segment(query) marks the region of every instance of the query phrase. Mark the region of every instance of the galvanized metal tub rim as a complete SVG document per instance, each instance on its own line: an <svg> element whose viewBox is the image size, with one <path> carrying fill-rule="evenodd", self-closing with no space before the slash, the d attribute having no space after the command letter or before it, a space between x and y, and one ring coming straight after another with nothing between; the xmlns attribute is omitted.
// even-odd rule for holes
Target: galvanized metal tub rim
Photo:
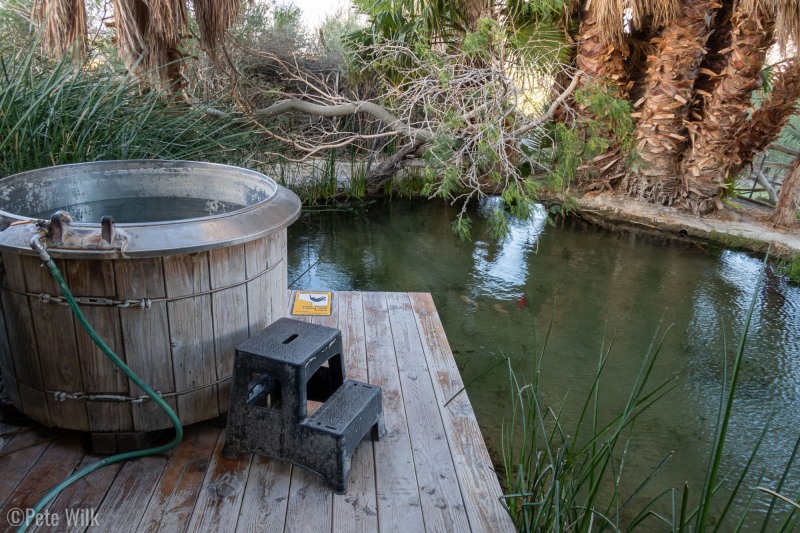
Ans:
<svg viewBox="0 0 800 533"><path fill-rule="evenodd" d="M159 192L177 198L212 198L243 206L226 212L204 216L151 222L124 222L116 224L120 236L124 238L124 245L115 249L91 249L87 247L48 246L53 257L112 259L124 257L152 257L205 251L247 242L284 229L298 218L302 204L296 195L261 173L233 166L202 162L159 160L128 160L95 162L56 166L16 174L0 180L0 246L1 250L33 255L28 243L36 230L35 224L25 224L31 213L42 212L57 206L117 198L145 198ZM101 228L99 222L70 222L76 233L99 234Z"/></svg>

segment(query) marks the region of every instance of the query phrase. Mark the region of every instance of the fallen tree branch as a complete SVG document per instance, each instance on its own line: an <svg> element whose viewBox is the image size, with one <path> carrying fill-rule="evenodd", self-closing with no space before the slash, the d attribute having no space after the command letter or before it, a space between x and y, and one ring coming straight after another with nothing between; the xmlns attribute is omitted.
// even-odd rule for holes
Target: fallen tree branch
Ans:
<svg viewBox="0 0 800 533"><path fill-rule="evenodd" d="M414 140L418 139L424 142L430 141L434 136L432 132L423 129L413 128L378 104L366 101L359 101L339 104L325 105L318 104L294 98L278 102L266 108L257 111L252 114L256 118L271 118L292 111L297 111L327 117L332 117L352 115L362 112L370 114L383 122L388 129L395 130Z"/></svg>
<svg viewBox="0 0 800 533"><path fill-rule="evenodd" d="M780 145L776 143L773 143L768 146L768 149L777 151L796 157L800 157L800 151L785 147Z"/></svg>
<svg viewBox="0 0 800 533"><path fill-rule="evenodd" d="M396 168L406 156L413 153L426 142L425 141L417 140L410 143L399 150L389 158L376 167L367 177L367 189L370 194L377 194L381 188L393 175Z"/></svg>
<svg viewBox="0 0 800 533"><path fill-rule="evenodd" d="M268 132L267 133L274 138L280 141L291 145L299 151L303 152L303 156L299 158L294 158L282 153L266 151L265 155L282 159L288 162L299 163L305 162L321 151L333 150L350 145L359 140L378 140L382 138L397 136L401 132L393 131L387 131L379 134L365 135L354 135L339 142L335 143L325 143L314 146L304 146L297 142L291 139L281 137Z"/></svg>
<svg viewBox="0 0 800 533"><path fill-rule="evenodd" d="M571 71L571 81L561 93L549 93L553 99L542 116L532 115L530 109L542 109L539 98L543 91L548 91L564 67L555 63L552 70L542 70L536 61L515 62L500 49L492 49L496 60L476 62L463 53L442 51L434 60L407 43L383 39L356 51L361 58L379 57L402 58L391 63L391 69L372 67L373 61L363 62L362 78L370 80L366 91L340 90L338 81L334 84L307 67L308 61L296 55L259 54L258 72L267 72L279 90L256 92L235 112L237 119L252 123L262 130L264 136L285 146L288 150L270 148L264 155L300 162L328 150L333 158L340 155L343 148L351 146L348 157L366 159L366 192L371 195L379 193L401 166L425 166L426 194L459 202L481 197L485 191L495 194L511 191L512 202L530 202L535 196L525 182L529 179L526 161L535 169L547 169L536 157L535 150L524 151L522 144L534 141L544 143L551 133L543 126L561 109L569 109L569 99L581 81L582 74ZM403 144L379 163L372 164L373 158L382 153L380 140L394 137ZM218 117L232 116L217 109L206 109L209 114ZM460 228L467 213L462 205Z"/></svg>
<svg viewBox="0 0 800 533"><path fill-rule="evenodd" d="M345 139L337 142L323 143L317 143L313 145L304 145L296 140L281 136L270 130L263 131L268 136L289 145L304 153L303 157L295 159L282 154L269 153L292 162L301 162L321 151L340 148L361 140L375 140L403 135L410 136L414 135L426 142L433 137L429 131L409 127L394 116L396 123L400 124L403 129L384 129L380 132L375 134L351 134ZM339 113L340 109L335 109L329 114L324 112L333 108L347 106L352 106L356 104L341 104L331 105L317 104L296 99L292 99L279 102L269 107L253 113L251 120L244 117L237 119L242 122L251 122L254 118L273 117L293 110L297 110L328 117L342 116L353 113ZM216 118L230 118L230 113L214 108L205 108L204 110L207 114ZM379 108L385 116L394 117L390 113L376 104L361 102L363 104L369 104L370 111L363 109L356 109L355 112L362 110L374 115L374 108ZM297 107L293 106L280 105L294 101L303 104ZM306 109L309 105L320 112L315 113Z"/></svg>
<svg viewBox="0 0 800 533"><path fill-rule="evenodd" d="M770 201L773 205L777 204L778 200L778 195L775 189L770 182L769 182L761 171L757 171L754 175L755 179L758 184L762 185L767 193Z"/></svg>

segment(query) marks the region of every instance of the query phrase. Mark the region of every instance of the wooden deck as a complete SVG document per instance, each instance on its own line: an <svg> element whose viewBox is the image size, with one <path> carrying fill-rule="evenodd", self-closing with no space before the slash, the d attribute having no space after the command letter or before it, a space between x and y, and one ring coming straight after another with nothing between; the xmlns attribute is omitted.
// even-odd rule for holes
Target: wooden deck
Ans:
<svg viewBox="0 0 800 533"><path fill-rule="evenodd" d="M85 526L66 527L67 511L95 511L95 531L197 531L208 532L279 531L324 532L511 531L514 527L499 500L500 488L468 398L461 390L463 385L431 297L422 293L334 293L332 316L313 318L315 322L342 329L348 376L382 386L387 437L379 441L363 440L355 453L347 494L333 495L318 476L292 465L258 456L243 455L237 462L220 457L225 430L213 421L187 426L184 442L168 456L154 456L104 467L64 491L50 506L50 516L58 516L60 526L37 531L85 531ZM11 508L31 508L48 489L98 457L86 452L81 433L45 428L22 428L0 423L0 530L10 530L7 518Z"/></svg>

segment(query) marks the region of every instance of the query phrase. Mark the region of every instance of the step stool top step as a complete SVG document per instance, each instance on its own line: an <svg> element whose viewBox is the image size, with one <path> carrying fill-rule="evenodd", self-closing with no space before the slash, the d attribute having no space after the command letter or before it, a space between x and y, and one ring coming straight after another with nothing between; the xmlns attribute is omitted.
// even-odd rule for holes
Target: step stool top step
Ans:
<svg viewBox="0 0 800 533"><path fill-rule="evenodd" d="M374 399L380 395L381 389L377 386L353 380L346 380L317 411L303 422L308 426L315 427L339 434L343 434L352 423Z"/></svg>
<svg viewBox="0 0 800 533"><path fill-rule="evenodd" d="M303 365L317 353L326 348L342 334L338 329L287 318L281 318L252 337L243 342L237 347L237 351L250 353L270 358L294 365Z"/></svg>

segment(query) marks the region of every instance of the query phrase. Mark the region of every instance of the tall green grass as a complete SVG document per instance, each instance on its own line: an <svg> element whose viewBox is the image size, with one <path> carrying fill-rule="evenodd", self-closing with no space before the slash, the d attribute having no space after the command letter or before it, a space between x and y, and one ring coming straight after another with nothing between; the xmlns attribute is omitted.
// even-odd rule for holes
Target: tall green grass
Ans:
<svg viewBox="0 0 800 533"><path fill-rule="evenodd" d="M363 202L366 196L366 162L360 159L355 149L348 149L343 164L341 151L328 150L323 157L313 158L303 161L289 161L277 158L260 164L260 170L274 177L280 183L296 192L306 206L313 207L336 205L357 204Z"/></svg>
<svg viewBox="0 0 800 533"><path fill-rule="evenodd" d="M23 48L7 48L0 50L0 176L46 166L88 161L143 158L200 160L243 165L250 159L259 139L253 130L234 119L212 117L202 110L203 106L190 106L169 95L146 88L115 67L115 63L98 57L90 57L78 63L69 58L54 62L38 55L36 41Z"/></svg>
<svg viewBox="0 0 800 533"><path fill-rule="evenodd" d="M668 455L630 493L622 494L620 489L625 471L625 460L638 417L673 388L668 381L653 384L653 370L662 344L654 339L631 386L622 411L610 421L600 419L600 386L610 349L602 352L593 384L582 405L577 421L567 422L563 404L552 408L542 402L540 369L545 348L537 358L531 383L521 384L509 367L512 394L510 419L503 432L503 458L505 473L505 502L518 530L527 532L654 531L689 532L740 531L760 521L762 532L784 532L793 530L800 516L800 504L793 498L782 493L800 449L800 436L776 487L762 487L763 473L753 482L750 470L768 429L764 427L750 454L749 460L736 471L721 473L721 463L745 353L746 339L766 264L765 260L746 319L731 369L724 372L726 377L721 391L714 439L709 455L704 485L695 491L688 486L667 488L654 498L644 499L643 492L661 468L670 468ZM755 515L753 506L759 494L771 495L766 511L762 508Z"/></svg>
<svg viewBox="0 0 800 533"><path fill-rule="evenodd" d="M563 415L563 405L556 407L544 405L540 398L540 370L545 348L536 360L533 382L521 386L511 370L512 409L510 424L504 429L503 452L507 492L504 497L514 520L521 531L592 531L599 527L610 526L616 530L621 514L633 498L621 496L618 489L619 481L624 471L624 459L636 418L672 388L667 380L653 386L651 382L660 344L654 342L644 359L621 412L610 421L600 421L599 412L601 378L610 352L610 347L601 354L595 380L582 405L577 422L568 428Z"/></svg>

